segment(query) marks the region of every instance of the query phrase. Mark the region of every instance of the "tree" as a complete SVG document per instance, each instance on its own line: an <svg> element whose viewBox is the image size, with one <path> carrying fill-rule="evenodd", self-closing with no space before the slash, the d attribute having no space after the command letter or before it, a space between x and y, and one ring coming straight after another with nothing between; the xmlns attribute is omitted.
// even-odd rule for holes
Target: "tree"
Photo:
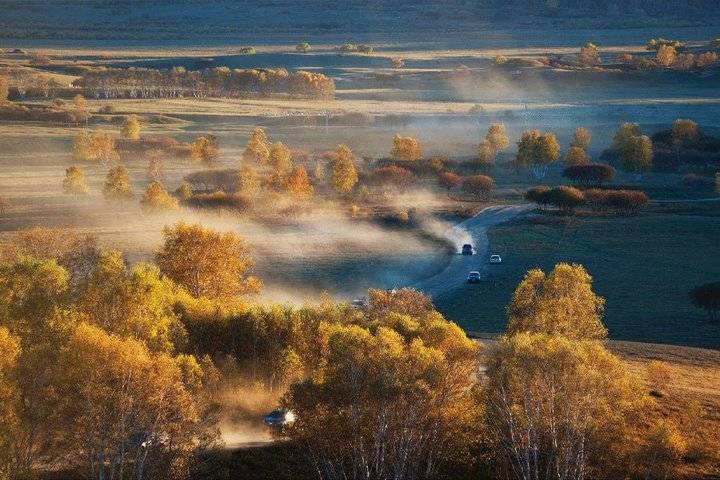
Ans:
<svg viewBox="0 0 720 480"><path fill-rule="evenodd" d="M720 320L720 282L713 282L693 288L689 293L689 298L695 307L705 310L708 316L711 321L716 321Z"/></svg>
<svg viewBox="0 0 720 480"><path fill-rule="evenodd" d="M192 186L187 182L183 182L176 190L175 193L181 201L185 202L193 196Z"/></svg>
<svg viewBox="0 0 720 480"><path fill-rule="evenodd" d="M270 153L268 139L264 129L258 127L253 130L243 153L243 158L247 161L251 161L259 163L260 165L264 165L268 163L270 157Z"/></svg>
<svg viewBox="0 0 720 480"><path fill-rule="evenodd" d="M584 149L576 146L572 146L567 151L565 160L566 166L571 167L576 166L585 165L589 163L589 157Z"/></svg>
<svg viewBox="0 0 720 480"><path fill-rule="evenodd" d="M618 153L620 153L625 150L628 146L632 137L638 136L642 135L638 124L632 123L624 123L620 125L613 138L612 150Z"/></svg>
<svg viewBox="0 0 720 480"><path fill-rule="evenodd" d="M483 199L487 199L489 192L495 188L495 182L491 177L483 175L466 176L462 181L462 188L466 193L477 196Z"/></svg>
<svg viewBox="0 0 720 480"><path fill-rule="evenodd" d="M73 97L71 115L74 121L77 122L86 121L90 115L89 113L87 101L83 95L78 94Z"/></svg>
<svg viewBox="0 0 720 480"><path fill-rule="evenodd" d="M486 373L488 380L484 388L488 434L510 477L527 480L540 480L552 478L578 480L607 476L628 454L628 438L640 429L638 418L644 411L648 401L638 380L628 373L626 367L598 341L574 339L535 331L523 331L503 336L489 351Z"/></svg>
<svg viewBox="0 0 720 480"><path fill-rule="evenodd" d="M573 136L571 142L571 147L578 147L586 151L591 142L592 137L587 129L583 127L579 127L574 130Z"/></svg>
<svg viewBox="0 0 720 480"><path fill-rule="evenodd" d="M148 180L153 181L160 181L162 176L163 163L162 154L161 150L154 150L150 152L148 157L147 176Z"/></svg>
<svg viewBox="0 0 720 480"><path fill-rule="evenodd" d="M695 66L700 69L704 69L709 68L715 65L718 61L718 57L717 53L713 52L705 52L698 55L695 62Z"/></svg>
<svg viewBox="0 0 720 480"><path fill-rule="evenodd" d="M660 45L657 51L656 56L656 62L660 65L667 67L671 66L674 62L676 58L677 53L674 47L670 45Z"/></svg>
<svg viewBox="0 0 720 480"><path fill-rule="evenodd" d="M274 168L276 175L284 176L289 172L292 167L292 161L289 149L281 142L277 142L271 146L269 157L269 164Z"/></svg>
<svg viewBox="0 0 720 480"><path fill-rule="evenodd" d="M597 46L592 43L588 42L580 49L579 57L580 63L590 66L598 65L600 63L599 50Z"/></svg>
<svg viewBox="0 0 720 480"><path fill-rule="evenodd" d="M642 448L640 454L645 471L645 479L655 478L661 479L667 479L672 468L682 457L687 449L687 443L676 425L670 419L658 419L653 424L647 434L645 443Z"/></svg>
<svg viewBox="0 0 720 480"><path fill-rule="evenodd" d="M299 198L304 198L311 197L314 192L314 188L310 182L308 174L304 167L300 165L294 168L288 177L286 185L287 191L293 196Z"/></svg>
<svg viewBox="0 0 720 480"><path fill-rule="evenodd" d="M446 172L441 172L438 176L438 182L440 186L449 190L456 187L460 184L462 180L460 176L452 172L444 171Z"/></svg>
<svg viewBox="0 0 720 480"><path fill-rule="evenodd" d="M73 155L76 160L93 161L99 161L104 164L110 164L119 160L119 155L116 149L115 139L111 135L98 132L90 134L81 131L74 139L73 148Z"/></svg>
<svg viewBox="0 0 720 480"><path fill-rule="evenodd" d="M179 206L178 200L172 197L163 186L160 182L154 181L149 184L144 193L143 197L140 202L144 211L149 212L158 212L172 210L176 210Z"/></svg>
<svg viewBox="0 0 720 480"><path fill-rule="evenodd" d="M238 174L238 178L237 191L242 194L252 198L257 196L260 192L261 187L254 169L251 167L248 166L241 168Z"/></svg>
<svg viewBox="0 0 720 480"><path fill-rule="evenodd" d="M184 363L162 353L152 353L139 341L110 335L96 327L81 323L71 336L66 347L62 351L60 360L65 367L59 393L66 399L61 418L64 444L70 458L83 462L89 478L96 480L110 478L159 479L182 478L189 474L189 457L197 445L203 445L206 432L203 426L201 404L194 386L185 382ZM202 375L201 367L195 361L195 369Z"/></svg>
<svg viewBox="0 0 720 480"><path fill-rule="evenodd" d="M22 433L22 420L19 414L20 393L17 385L13 378L15 377L17 364L21 351L20 339L15 336L5 327L0 327L0 479L11 479L22 472L17 471L15 450L17 446L14 440Z"/></svg>
<svg viewBox="0 0 720 480"><path fill-rule="evenodd" d="M623 168L627 171L639 174L652 168L653 147L651 139L644 134L639 136L634 136L629 138L624 148L621 152L621 160Z"/></svg>
<svg viewBox="0 0 720 480"><path fill-rule="evenodd" d="M205 297L227 299L239 295L259 292L262 286L260 279L247 275L253 264L247 245L243 239L231 232L220 233L197 224L188 224L181 222L171 227L165 227L163 231L164 242L155 257L162 273L186 289L195 297Z"/></svg>
<svg viewBox="0 0 720 480"><path fill-rule="evenodd" d="M570 339L587 340L595 340L604 339L607 335L607 331L602 323L604 300L592 291L592 278L580 264L559 263L548 276L541 269L531 269L517 287L507 308L508 325L507 332L512 335L524 332L541 333L551 335L561 335Z"/></svg>
<svg viewBox="0 0 720 480"><path fill-rule="evenodd" d="M63 191L67 194L80 195L88 193L89 189L86 183L84 171L78 166L71 166L66 169L66 174L63 180Z"/></svg>
<svg viewBox="0 0 720 480"><path fill-rule="evenodd" d="M290 438L307 447L321 478L390 478L401 480L434 478L440 468L450 462L462 463L469 460L469 448L476 437L477 417L480 412L473 394L477 347L458 327L436 313L420 318L395 314L377 319L375 328L338 324L328 326L317 373L313 378L292 385L283 403L297 413L297 420L286 430Z"/></svg>
<svg viewBox="0 0 720 480"><path fill-rule="evenodd" d="M393 138L393 146L390 155L394 160L417 160L421 158L421 150L419 141L415 138L411 137L403 137L396 133Z"/></svg>
<svg viewBox="0 0 720 480"><path fill-rule="evenodd" d="M133 193L129 177L128 170L123 166L118 166L111 169L107 175L103 188L103 193L106 198L116 200L128 199L133 197Z"/></svg>
<svg viewBox="0 0 720 480"><path fill-rule="evenodd" d="M295 46L296 51L301 53L305 53L311 50L311 47L309 43L305 42L299 44Z"/></svg>
<svg viewBox="0 0 720 480"><path fill-rule="evenodd" d="M562 175L576 182L588 185L599 185L607 182L613 179L616 172L614 168L609 165L603 164L589 164L585 165L580 165L570 166L564 169Z"/></svg>
<svg viewBox="0 0 720 480"><path fill-rule="evenodd" d="M128 116L123 125L121 133L124 138L132 140L139 140L141 132L141 124L138 118L134 116Z"/></svg>
<svg viewBox="0 0 720 480"><path fill-rule="evenodd" d="M495 154L506 150L509 146L509 141L504 124L500 123L492 123L489 127L485 138L490 144Z"/></svg>
<svg viewBox="0 0 720 480"><path fill-rule="evenodd" d="M4 76L0 76L0 104L5 102L8 100L9 94L9 83L6 77Z"/></svg>
<svg viewBox="0 0 720 480"><path fill-rule="evenodd" d="M673 122L672 129L672 135L673 143L679 146L682 146L688 143L696 140L699 136L699 131L697 123L688 119L677 119Z"/></svg>
<svg viewBox="0 0 720 480"><path fill-rule="evenodd" d="M198 137L190 146L191 159L196 162L201 163L207 166L212 166L219 156L219 148L217 138L213 135L208 134Z"/></svg>
<svg viewBox="0 0 720 480"><path fill-rule="evenodd" d="M484 138L480 143L478 149L478 163L483 166L488 167L493 165L495 161L496 150L492 146L491 142Z"/></svg>
<svg viewBox="0 0 720 480"><path fill-rule="evenodd" d="M539 178L543 177L549 164L557 160L560 155L560 148L554 133L543 133L538 130L524 131L518 143L518 150L515 163L519 166L532 166L534 174Z"/></svg>
<svg viewBox="0 0 720 480"><path fill-rule="evenodd" d="M84 321L99 327L105 331L122 337L132 338L142 342L152 351L172 352L177 348L182 347L185 340L185 331L172 309L179 293L177 287L168 278L161 276L159 269L154 265L139 262L129 269L121 254L116 251L108 251L101 254L94 269L84 284L77 303L77 309L84 315Z"/></svg>
<svg viewBox="0 0 720 480"><path fill-rule="evenodd" d="M353 159L353 155L350 149L345 145L338 145L335 157L331 163L331 183L333 188L337 193L344 194L349 193L358 181L357 171Z"/></svg>

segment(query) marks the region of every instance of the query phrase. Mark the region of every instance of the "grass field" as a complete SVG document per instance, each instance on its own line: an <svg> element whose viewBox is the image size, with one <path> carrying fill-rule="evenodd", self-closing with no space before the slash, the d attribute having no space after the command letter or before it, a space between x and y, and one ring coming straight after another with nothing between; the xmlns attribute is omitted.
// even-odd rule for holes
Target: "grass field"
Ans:
<svg viewBox="0 0 720 480"><path fill-rule="evenodd" d="M708 323L703 313L692 306L687 298L688 291L696 285L718 280L720 276L720 243L717 235L709 232L720 232L720 203L699 207L653 209L647 213L625 217L588 217L567 219L535 216L492 227L489 232L491 250L502 255L506 262L497 268L493 282L477 285L467 285L436 300L436 304L443 313L470 331L493 333L501 332L505 326L504 309L515 287L528 269L538 267L547 271L559 262L582 263L594 278L594 290L606 299L605 322L613 339L720 348L720 325Z"/></svg>

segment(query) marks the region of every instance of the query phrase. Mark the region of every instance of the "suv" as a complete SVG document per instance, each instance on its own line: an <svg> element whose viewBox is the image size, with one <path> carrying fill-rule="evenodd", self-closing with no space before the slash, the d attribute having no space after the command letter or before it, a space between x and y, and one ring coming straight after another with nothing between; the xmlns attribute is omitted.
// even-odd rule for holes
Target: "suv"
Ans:
<svg viewBox="0 0 720 480"><path fill-rule="evenodd" d="M470 271L467 278L467 283L478 283L482 281L481 275L479 271Z"/></svg>
<svg viewBox="0 0 720 480"><path fill-rule="evenodd" d="M498 264L502 263L502 259L500 255L494 254L492 255L491 255L489 259L489 263L494 264Z"/></svg>
<svg viewBox="0 0 720 480"><path fill-rule="evenodd" d="M473 255L474 253L473 248L471 244L464 244L462 247L461 254L464 255Z"/></svg>
<svg viewBox="0 0 720 480"><path fill-rule="evenodd" d="M267 414L263 419L265 424L271 427L276 427L281 428L288 425L292 424L295 420L295 415L293 411L282 408L278 408Z"/></svg>

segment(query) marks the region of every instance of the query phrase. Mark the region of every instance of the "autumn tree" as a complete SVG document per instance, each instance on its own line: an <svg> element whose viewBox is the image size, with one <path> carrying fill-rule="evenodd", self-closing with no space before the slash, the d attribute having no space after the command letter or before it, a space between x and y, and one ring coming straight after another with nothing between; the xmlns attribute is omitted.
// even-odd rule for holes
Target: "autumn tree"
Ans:
<svg viewBox="0 0 720 480"><path fill-rule="evenodd" d="M574 130L572 139L571 140L571 147L578 147L586 151L591 142L592 138L589 132L585 127L579 127Z"/></svg>
<svg viewBox="0 0 720 480"><path fill-rule="evenodd" d="M281 142L277 142L270 147L269 160L269 164L274 168L276 175L284 176L289 172L292 167L292 161L289 149Z"/></svg>
<svg viewBox="0 0 720 480"><path fill-rule="evenodd" d="M296 44L295 50L300 53L305 53L311 50L311 46L308 42L304 42L297 45Z"/></svg>
<svg viewBox="0 0 720 480"><path fill-rule="evenodd" d="M63 189L64 193L69 194L78 195L87 194L89 190L85 178L85 172L78 166L71 166L66 169L66 174L63 180Z"/></svg>
<svg viewBox="0 0 720 480"><path fill-rule="evenodd" d="M632 136L628 140L620 154L622 166L626 171L632 172L639 174L652 168L653 148L652 141L647 135Z"/></svg>
<svg viewBox="0 0 720 480"><path fill-rule="evenodd" d="M288 177L286 184L287 191L293 196L297 198L304 198L311 197L314 192L314 188L310 182L307 172L304 167L301 165L294 168Z"/></svg>
<svg viewBox="0 0 720 480"><path fill-rule="evenodd" d="M477 347L457 326L445 320L437 313L416 317L393 313L376 320L372 328L349 324L328 325L317 373L311 378L291 386L283 403L297 413L297 420L286 430L289 437L307 448L321 478L392 478L401 480L433 478L441 468L451 462L463 463L469 460L469 448L477 434L475 421L480 411L473 394Z"/></svg>
<svg viewBox="0 0 720 480"><path fill-rule="evenodd" d="M673 123L671 133L672 131L672 137L673 143L679 146L682 146L688 143L696 140L699 136L699 131L697 123L689 119L676 119Z"/></svg>
<svg viewBox="0 0 720 480"><path fill-rule="evenodd" d="M600 63L599 50L597 46L592 43L588 42L584 46L580 48L579 59L580 63L590 66L598 65Z"/></svg>
<svg viewBox="0 0 720 480"><path fill-rule="evenodd" d="M75 122L79 122L86 121L90 115L88 107L87 101L83 95L78 94L73 97L72 103L72 107L70 113L72 118Z"/></svg>
<svg viewBox="0 0 720 480"><path fill-rule="evenodd" d="M353 159L353 155L350 149L345 145L338 145L335 156L331 163L331 184L336 193L345 194L349 193L358 181L358 174Z"/></svg>
<svg viewBox="0 0 720 480"><path fill-rule="evenodd" d="M122 136L127 139L132 140L140 140L141 128L142 126L140 121L137 117L133 116L126 117L126 119L122 127L121 132Z"/></svg>
<svg viewBox="0 0 720 480"><path fill-rule="evenodd" d="M584 165L588 164L590 159L588 155L584 149L580 147L575 146L571 146L568 150L566 154L565 161L566 166L569 167Z"/></svg>
<svg viewBox="0 0 720 480"><path fill-rule="evenodd" d="M371 181L376 184L389 187L404 188L414 184L417 180L416 175L408 169L399 166L389 165L391 166L382 167L375 170L371 173Z"/></svg>
<svg viewBox="0 0 720 480"><path fill-rule="evenodd" d="M479 165L486 167L492 166L495 162L496 152L491 143L491 142L484 138L480 143L478 147L478 161Z"/></svg>
<svg viewBox="0 0 720 480"><path fill-rule="evenodd" d="M116 200L128 199L133 197L133 192L130 183L128 170L123 166L118 166L111 169L108 173L103 188L103 193L106 198Z"/></svg>
<svg viewBox="0 0 720 480"><path fill-rule="evenodd" d="M148 180L153 181L160 181L162 176L163 163L162 152L158 150L153 150L148 154L147 176Z"/></svg>
<svg viewBox="0 0 720 480"><path fill-rule="evenodd" d="M648 431L639 455L646 479L667 479L675 465L681 460L687 449L687 443L680 430L672 420L664 418L660 418L653 423Z"/></svg>
<svg viewBox="0 0 720 480"><path fill-rule="evenodd" d="M73 156L76 160L91 161L98 161L104 164L110 164L119 160L119 155L116 149L116 145L114 137L109 134L98 132L90 134L86 132L80 132L75 138L73 144Z"/></svg>
<svg viewBox="0 0 720 480"><path fill-rule="evenodd" d="M411 137L403 137L397 134L393 138L393 146L390 153L391 158L398 160L417 160L421 158L421 150L419 141L415 138Z"/></svg>
<svg viewBox="0 0 720 480"><path fill-rule="evenodd" d="M440 186L449 190L461 184L462 178L458 175L452 172L447 171L441 172L438 176L438 183Z"/></svg>
<svg viewBox="0 0 720 480"><path fill-rule="evenodd" d="M9 94L9 83L6 77L4 76L0 76L0 104L5 102L8 100Z"/></svg>
<svg viewBox="0 0 720 480"><path fill-rule="evenodd" d="M543 333L550 335L562 335L571 339L604 339L608 334L602 322L605 300L592 291L592 278L581 265L560 263L547 275L540 269L529 270L517 287L507 308L508 327L507 332L511 335L523 332Z"/></svg>
<svg viewBox="0 0 720 480"><path fill-rule="evenodd" d="M174 358L164 353L152 353L139 341L108 334L101 329L82 323L75 329L59 359L65 367L59 392L66 400L62 414L63 443L69 457L84 464L89 478L99 480L110 478L159 479L185 478L189 473L189 459L196 447L203 444L206 433L202 425L202 411L195 386L202 377L202 370L196 360L191 371L184 371L185 357Z"/></svg>
<svg viewBox="0 0 720 480"><path fill-rule="evenodd" d="M175 191L176 196L182 201L186 201L193 196L192 186L187 182L183 182Z"/></svg>
<svg viewBox="0 0 720 480"><path fill-rule="evenodd" d="M225 299L239 295L259 292L262 286L260 280L247 274L253 265L246 242L236 234L229 232L221 233L197 224L188 224L181 222L171 227L165 227L163 231L164 243L155 255L156 261L164 275L186 288L195 297L205 297Z"/></svg>
<svg viewBox="0 0 720 480"><path fill-rule="evenodd" d="M620 125L613 138L612 149L616 152L621 152L628 147L631 138L633 137L642 135L641 131L638 124L626 122Z"/></svg>
<svg viewBox="0 0 720 480"><path fill-rule="evenodd" d="M217 139L214 135L208 134L198 137L190 146L190 150L192 161L208 166L213 166L219 155L219 147Z"/></svg>
<svg viewBox="0 0 720 480"><path fill-rule="evenodd" d="M570 166L564 169L562 175L576 182L588 185L599 185L608 182L614 178L616 171L612 166L604 164L582 164Z"/></svg>
<svg viewBox="0 0 720 480"><path fill-rule="evenodd" d="M17 445L14 439L21 435L22 427L22 420L19 414L20 393L17 385L14 380L17 364L21 351L20 339L12 334L7 328L0 326L0 479L11 479L21 472L17 471L15 450Z"/></svg>
<svg viewBox="0 0 720 480"><path fill-rule="evenodd" d="M179 204L178 200L171 196L160 182L154 181L148 185L140 202L144 211L149 212L156 212L174 210L178 208Z"/></svg>
<svg viewBox="0 0 720 480"><path fill-rule="evenodd" d="M495 189L495 181L491 177L484 175L475 175L466 177L462 181L462 188L464 192L478 197L486 200L491 190Z"/></svg>
<svg viewBox="0 0 720 480"><path fill-rule="evenodd" d="M655 60L659 65L667 67L671 66L674 62L676 58L677 53L674 47L670 45L660 45L657 51Z"/></svg>
<svg viewBox="0 0 720 480"><path fill-rule="evenodd" d="M538 130L524 131L518 143L518 150L516 158L516 162L517 166L529 166L533 167L533 173L539 178L543 177L549 164L556 161L560 155L560 147L554 134L552 133L543 133Z"/></svg>
<svg viewBox="0 0 720 480"><path fill-rule="evenodd" d="M264 129L257 127L252 132L250 136L246 147L243 153L243 158L248 161L252 161L264 165L269 162L270 154L270 149L268 139Z"/></svg>
<svg viewBox="0 0 720 480"><path fill-rule="evenodd" d="M237 192L252 198L257 196L260 192L261 186L254 169L248 165L240 169L237 180Z"/></svg>
<svg viewBox="0 0 720 480"><path fill-rule="evenodd" d="M492 123L489 127L485 138L490 144L491 147L496 154L505 151L509 146L509 139L504 124L500 123Z"/></svg>

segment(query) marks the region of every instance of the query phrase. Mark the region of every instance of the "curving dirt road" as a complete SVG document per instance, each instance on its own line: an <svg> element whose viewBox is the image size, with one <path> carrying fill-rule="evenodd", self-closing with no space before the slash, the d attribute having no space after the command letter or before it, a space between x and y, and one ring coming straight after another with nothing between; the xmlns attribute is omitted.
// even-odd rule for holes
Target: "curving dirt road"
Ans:
<svg viewBox="0 0 720 480"><path fill-rule="evenodd" d="M411 286L435 298L462 285L466 280L468 273L472 270L480 271L483 275L487 272L489 252L489 240L487 234L487 228L507 221L534 208L530 205L504 205L485 208L475 216L453 227L458 238L469 237L475 251L475 255L469 256L458 254L453 257L445 269L438 274L416 283ZM457 245L458 253L463 245Z"/></svg>

